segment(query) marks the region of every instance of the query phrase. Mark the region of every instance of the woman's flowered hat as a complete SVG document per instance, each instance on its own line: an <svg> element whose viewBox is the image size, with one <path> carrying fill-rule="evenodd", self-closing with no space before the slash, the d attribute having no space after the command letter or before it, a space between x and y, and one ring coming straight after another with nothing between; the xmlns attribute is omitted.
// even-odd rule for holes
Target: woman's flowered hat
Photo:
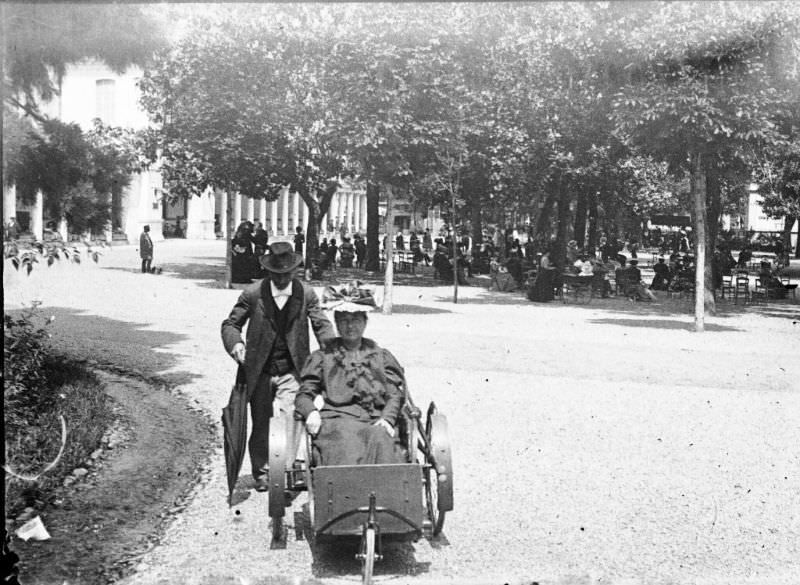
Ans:
<svg viewBox="0 0 800 585"><path fill-rule="evenodd" d="M356 280L342 287L327 286L322 293L321 305L323 309L338 312L372 312L376 306L374 293L371 289L364 286L362 282Z"/></svg>

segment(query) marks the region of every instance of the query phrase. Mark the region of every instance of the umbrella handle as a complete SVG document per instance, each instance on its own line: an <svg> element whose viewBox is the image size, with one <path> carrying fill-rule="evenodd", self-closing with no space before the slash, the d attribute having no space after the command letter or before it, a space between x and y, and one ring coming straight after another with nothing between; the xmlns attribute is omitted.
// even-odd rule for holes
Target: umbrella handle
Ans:
<svg viewBox="0 0 800 585"><path fill-rule="evenodd" d="M246 385L247 382L246 377L246 372L244 366L240 364L237 369L236 380L236 385Z"/></svg>

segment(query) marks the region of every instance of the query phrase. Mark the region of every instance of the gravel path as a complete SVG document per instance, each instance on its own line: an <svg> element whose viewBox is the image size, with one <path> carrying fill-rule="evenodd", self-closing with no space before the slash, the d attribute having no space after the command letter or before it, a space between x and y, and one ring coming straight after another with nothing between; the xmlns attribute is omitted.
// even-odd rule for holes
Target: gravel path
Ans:
<svg viewBox="0 0 800 585"><path fill-rule="evenodd" d="M447 518L444 542L393 548L376 568L378 583L473 582L487 583L798 584L800 576L800 306L786 303L726 312L709 320L706 334L691 333L690 304L667 300L654 307L613 300L583 306L527 303L520 295L487 292L477 287L461 288L459 305L451 303L451 288L395 287L395 314L371 316L366 334L393 351L407 371L411 392L419 406L433 399L448 418L454 450L455 509ZM97 266L38 268L27 280L7 268L3 276L7 308L35 298L75 317L107 320L110 351L135 351L140 344L165 356L157 373L183 383L179 389L217 419L228 397L235 365L223 352L218 327L240 292L220 288L213 278L222 274L224 243L175 241L157 245L155 263L166 267L162 276L138 274L134 247L114 247ZM267 495L255 493L231 511L227 507L221 438L209 476L198 487L191 503L125 584L234 583L359 582L359 566L340 550L313 555L307 542L295 540L293 514L287 514L290 536L287 550L268 550ZM298 497L291 512L301 513L304 496Z"/></svg>

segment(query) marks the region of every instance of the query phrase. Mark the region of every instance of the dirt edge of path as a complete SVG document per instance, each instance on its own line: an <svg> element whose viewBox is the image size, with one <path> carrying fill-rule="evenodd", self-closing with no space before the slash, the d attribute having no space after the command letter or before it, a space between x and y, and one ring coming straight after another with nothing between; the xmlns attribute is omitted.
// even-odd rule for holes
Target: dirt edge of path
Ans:
<svg viewBox="0 0 800 585"><path fill-rule="evenodd" d="M18 581L24 585L40 585L102 584L114 582L132 573L142 556L156 545L173 519L186 507L196 489L209 477L209 463L218 432L215 422L186 397L159 379L149 378L117 368L99 370L89 363L103 382L105 392L111 397L120 416L117 423L127 439L112 450L105 451L95 470L71 486L60 488L57 497L61 505L49 507L39 514L51 536L50 540L25 542L15 537L9 547L20 557Z"/></svg>

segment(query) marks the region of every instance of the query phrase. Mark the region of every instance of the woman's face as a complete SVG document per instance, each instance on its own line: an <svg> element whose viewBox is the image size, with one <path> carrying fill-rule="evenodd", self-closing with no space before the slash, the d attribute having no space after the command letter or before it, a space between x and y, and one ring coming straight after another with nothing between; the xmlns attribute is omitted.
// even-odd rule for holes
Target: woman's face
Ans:
<svg viewBox="0 0 800 585"><path fill-rule="evenodd" d="M336 325L340 336L345 342L360 342L366 326L367 319L365 313L360 313L342 312L335 316Z"/></svg>

